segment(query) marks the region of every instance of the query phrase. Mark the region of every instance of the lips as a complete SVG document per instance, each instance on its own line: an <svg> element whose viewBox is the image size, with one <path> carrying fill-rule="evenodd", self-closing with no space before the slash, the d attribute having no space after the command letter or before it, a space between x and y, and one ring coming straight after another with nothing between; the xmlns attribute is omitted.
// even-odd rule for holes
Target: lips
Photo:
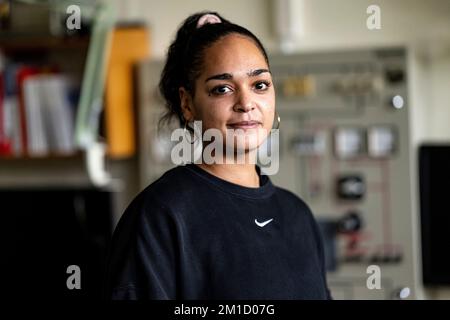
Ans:
<svg viewBox="0 0 450 320"><path fill-rule="evenodd" d="M237 122L228 124L229 127L234 128L248 129L249 128L255 128L262 124L258 121L240 121L242 122Z"/></svg>

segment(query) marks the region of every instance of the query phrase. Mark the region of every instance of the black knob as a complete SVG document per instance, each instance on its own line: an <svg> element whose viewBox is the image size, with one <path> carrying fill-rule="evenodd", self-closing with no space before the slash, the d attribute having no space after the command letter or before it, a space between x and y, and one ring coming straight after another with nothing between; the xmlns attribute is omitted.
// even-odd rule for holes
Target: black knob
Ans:
<svg viewBox="0 0 450 320"><path fill-rule="evenodd" d="M355 232L361 230L363 226L363 222L360 213L352 211L347 214L342 218L339 220L338 225L338 231L341 233L350 233Z"/></svg>

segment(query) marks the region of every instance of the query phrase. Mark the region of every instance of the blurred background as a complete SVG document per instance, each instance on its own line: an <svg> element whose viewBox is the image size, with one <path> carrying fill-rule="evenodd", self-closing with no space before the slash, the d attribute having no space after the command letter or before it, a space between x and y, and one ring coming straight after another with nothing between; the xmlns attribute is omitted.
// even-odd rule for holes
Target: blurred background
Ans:
<svg viewBox="0 0 450 320"><path fill-rule="evenodd" d="M212 10L256 33L268 51L277 94L277 109L281 117L280 138L280 171L271 178L274 183L295 192L310 205L320 225L325 246L329 285L334 299L450 299L450 203L446 201L450 172L450 0L342 0L150 1L146 0L76 1L0 0L0 213L2 295L8 298L35 297L81 299L99 299L106 252L113 229L124 209L137 193L174 165L170 162L170 130L156 132L156 125L163 107L156 89L165 54L179 24L189 15L197 11ZM373 288L368 283L374 265L380 276L380 286ZM70 266L79 266L79 278Z"/></svg>

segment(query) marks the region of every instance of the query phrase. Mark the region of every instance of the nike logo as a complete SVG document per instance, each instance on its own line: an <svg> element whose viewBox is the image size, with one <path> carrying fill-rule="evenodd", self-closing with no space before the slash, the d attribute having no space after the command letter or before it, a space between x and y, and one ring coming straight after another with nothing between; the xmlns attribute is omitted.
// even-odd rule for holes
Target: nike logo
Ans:
<svg viewBox="0 0 450 320"><path fill-rule="evenodd" d="M258 219L255 219L256 226L257 224L259 227L263 227L269 223L273 220L273 218L266 221L262 222L261 223L256 220Z"/></svg>

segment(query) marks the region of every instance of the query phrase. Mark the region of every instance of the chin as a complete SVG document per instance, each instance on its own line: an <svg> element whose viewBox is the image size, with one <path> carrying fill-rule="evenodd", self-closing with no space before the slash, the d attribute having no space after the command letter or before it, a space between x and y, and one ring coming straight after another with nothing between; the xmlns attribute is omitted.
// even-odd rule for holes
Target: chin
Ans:
<svg viewBox="0 0 450 320"><path fill-rule="evenodd" d="M233 149L235 154L238 153L245 153L250 151L257 150L264 142L268 138L268 133L266 129L261 127L259 128L250 129L242 130L236 130L232 131L232 135L226 137L225 141L228 150Z"/></svg>
<svg viewBox="0 0 450 320"><path fill-rule="evenodd" d="M233 146L236 151L242 152L246 152L258 149L260 145L264 142L266 136L262 136L256 133L248 134L247 132L245 135L241 136L235 136L233 140L234 140Z"/></svg>

